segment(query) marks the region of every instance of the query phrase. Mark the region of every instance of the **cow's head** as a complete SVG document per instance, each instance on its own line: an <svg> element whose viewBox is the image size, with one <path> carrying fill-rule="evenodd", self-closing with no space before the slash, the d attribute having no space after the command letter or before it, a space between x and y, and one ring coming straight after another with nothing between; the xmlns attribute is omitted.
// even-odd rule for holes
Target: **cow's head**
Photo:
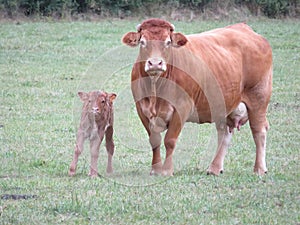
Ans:
<svg viewBox="0 0 300 225"><path fill-rule="evenodd" d="M108 111L112 104L114 99L116 98L116 94L112 93L109 94L105 92L99 91L92 91L87 93L85 92L78 92L78 94L80 98L83 103L83 110L95 115L95 118L97 118L104 113Z"/></svg>
<svg viewBox="0 0 300 225"><path fill-rule="evenodd" d="M144 64L144 69L147 74L151 76L159 76L167 70L167 65L169 61L172 51L172 47L181 47L187 43L187 38L183 34L174 32L174 25L173 25L166 21L158 19L150 19L145 21L137 26L137 32L129 32L122 37L122 42L127 45L133 47L140 45L140 59Z"/></svg>

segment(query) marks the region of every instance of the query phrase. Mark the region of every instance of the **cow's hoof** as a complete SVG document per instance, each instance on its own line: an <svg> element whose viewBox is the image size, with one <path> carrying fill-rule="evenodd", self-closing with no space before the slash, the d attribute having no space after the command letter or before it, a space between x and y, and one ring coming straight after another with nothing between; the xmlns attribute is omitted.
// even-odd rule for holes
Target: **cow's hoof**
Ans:
<svg viewBox="0 0 300 225"><path fill-rule="evenodd" d="M207 171L207 175L212 175L217 176L221 173L216 173L211 171Z"/></svg>
<svg viewBox="0 0 300 225"><path fill-rule="evenodd" d="M153 164L150 172L150 175L161 175L162 173L162 164L160 161L159 163Z"/></svg>
<svg viewBox="0 0 300 225"><path fill-rule="evenodd" d="M258 175L258 176L262 176L267 174L267 169L261 168L254 168L254 173Z"/></svg>
<svg viewBox="0 0 300 225"><path fill-rule="evenodd" d="M172 170L165 170L162 172L162 176L173 176L174 175L174 171Z"/></svg>
<svg viewBox="0 0 300 225"><path fill-rule="evenodd" d="M173 176L174 172L173 164L169 162L165 162L162 168L162 175L165 176Z"/></svg>
<svg viewBox="0 0 300 225"><path fill-rule="evenodd" d="M217 176L221 174L223 174L223 169L221 168L220 170L220 168L213 165L210 165L210 166L207 171L207 175L213 175Z"/></svg>
<svg viewBox="0 0 300 225"><path fill-rule="evenodd" d="M158 171L152 169L150 172L150 176L157 176L162 174L160 173L162 172Z"/></svg>

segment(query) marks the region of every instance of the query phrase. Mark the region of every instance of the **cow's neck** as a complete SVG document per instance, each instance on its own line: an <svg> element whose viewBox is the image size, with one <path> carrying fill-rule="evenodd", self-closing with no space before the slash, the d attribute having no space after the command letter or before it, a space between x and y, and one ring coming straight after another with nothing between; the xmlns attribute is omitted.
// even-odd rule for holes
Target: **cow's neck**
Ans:
<svg viewBox="0 0 300 225"><path fill-rule="evenodd" d="M161 74L163 75L155 76L150 76L151 88L151 94L149 98L149 106L150 112L152 115L152 117L156 117L157 115L156 109L157 97L157 91L160 87L161 88L162 83L165 83L160 79L164 79L168 78L169 74L168 72L166 73Z"/></svg>
<svg viewBox="0 0 300 225"><path fill-rule="evenodd" d="M150 111L153 117L154 116L155 118L156 114L156 97L157 95L156 93L157 89L156 91L157 86L156 88L157 81L159 77L160 76L153 76L155 77L150 77L151 83L151 95L149 99L150 104L149 105Z"/></svg>

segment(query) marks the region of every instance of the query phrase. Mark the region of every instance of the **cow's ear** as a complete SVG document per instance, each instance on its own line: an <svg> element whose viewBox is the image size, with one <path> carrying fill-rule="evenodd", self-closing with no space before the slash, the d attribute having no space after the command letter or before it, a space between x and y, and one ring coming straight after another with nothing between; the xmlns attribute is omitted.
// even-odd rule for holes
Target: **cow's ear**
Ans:
<svg viewBox="0 0 300 225"><path fill-rule="evenodd" d="M87 100L89 97L88 93L79 91L78 94L79 98L80 96L81 101L83 101L83 102Z"/></svg>
<svg viewBox="0 0 300 225"><path fill-rule="evenodd" d="M122 41L125 44L131 47L136 47L139 43L140 37L140 33L138 32L129 32L123 36Z"/></svg>
<svg viewBox="0 0 300 225"><path fill-rule="evenodd" d="M109 97L109 100L112 104L113 102L117 96L115 93L111 93L107 96Z"/></svg>
<svg viewBox="0 0 300 225"><path fill-rule="evenodd" d="M188 41L186 37L181 33L174 33L171 35L172 45L172 46L176 47L180 47L185 45L187 42Z"/></svg>

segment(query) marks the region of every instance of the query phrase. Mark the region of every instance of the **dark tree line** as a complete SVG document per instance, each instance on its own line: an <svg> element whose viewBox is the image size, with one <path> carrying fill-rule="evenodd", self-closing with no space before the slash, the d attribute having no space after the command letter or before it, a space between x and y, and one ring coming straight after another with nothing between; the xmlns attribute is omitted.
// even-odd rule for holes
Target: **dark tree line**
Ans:
<svg viewBox="0 0 300 225"><path fill-rule="evenodd" d="M142 0L64 0L0 0L0 12L5 14L9 17L20 14L27 16L50 16L57 15L61 17L67 13L71 15L77 14L92 13L104 16L119 16L121 12L122 16L135 16L140 15L143 13L151 17L151 11L149 11L149 7L155 5L159 7L188 8L194 10L202 11L210 6L218 4L222 0ZM256 14L259 12L264 15L271 18L282 17L286 16L293 17L298 17L300 12L300 0L223 0L221 4L227 3L227 5L233 5L237 7L246 6L252 14Z"/></svg>

